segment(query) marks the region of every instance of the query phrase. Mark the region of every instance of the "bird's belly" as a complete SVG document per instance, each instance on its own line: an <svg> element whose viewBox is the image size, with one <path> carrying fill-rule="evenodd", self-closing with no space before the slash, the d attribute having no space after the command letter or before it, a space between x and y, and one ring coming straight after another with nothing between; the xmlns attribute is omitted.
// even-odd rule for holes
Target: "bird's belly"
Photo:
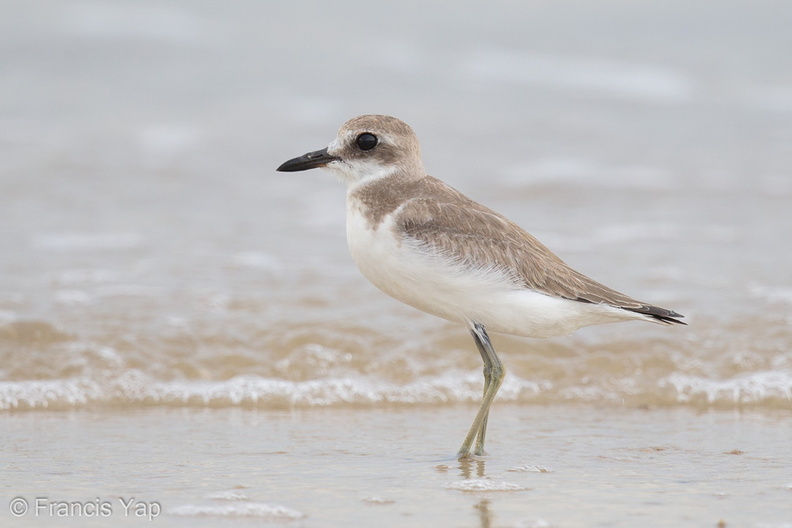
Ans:
<svg viewBox="0 0 792 528"><path fill-rule="evenodd" d="M554 297L522 288L503 271L465 266L419 246L415 242L397 236L389 216L376 228L372 228L360 213L350 208L347 219L347 237L351 254L362 274L379 289L398 300L423 311L452 321L467 324L478 322L491 331L530 337L548 337L566 334L584 326L637 318L630 312L604 305L591 304Z"/></svg>

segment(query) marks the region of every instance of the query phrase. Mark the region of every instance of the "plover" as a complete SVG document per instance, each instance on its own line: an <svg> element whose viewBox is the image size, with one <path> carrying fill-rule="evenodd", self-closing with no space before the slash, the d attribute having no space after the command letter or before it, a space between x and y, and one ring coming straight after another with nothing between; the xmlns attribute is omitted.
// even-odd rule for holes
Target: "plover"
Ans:
<svg viewBox="0 0 792 528"><path fill-rule="evenodd" d="M475 454L483 456L489 409L506 373L486 331L529 337L561 336L588 325L637 320L669 325L682 322L679 313L636 300L605 286L572 269L529 233L498 213L478 203L425 172L418 140L409 125L389 115L362 115L343 123L335 139L327 147L284 162L277 170L291 173L324 166L348 186L346 231L349 249L361 273L383 292L415 308L468 327L484 363L484 389L481 405L457 455L468 458L475 440Z"/></svg>

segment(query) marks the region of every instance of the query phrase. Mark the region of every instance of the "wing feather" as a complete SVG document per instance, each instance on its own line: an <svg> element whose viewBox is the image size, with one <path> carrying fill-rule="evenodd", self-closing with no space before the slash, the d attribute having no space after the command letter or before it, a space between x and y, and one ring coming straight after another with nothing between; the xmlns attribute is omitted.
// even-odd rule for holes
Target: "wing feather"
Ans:
<svg viewBox="0 0 792 528"><path fill-rule="evenodd" d="M425 192L401 205L396 212L397 227L409 238L432 251L443 255L465 266L502 270L514 279L515 285L549 295L587 303L601 303L647 315L663 323L682 323L675 319L683 316L671 311L641 302L608 287L574 270L530 234L501 215L473 201L438 180L428 177L424 182Z"/></svg>

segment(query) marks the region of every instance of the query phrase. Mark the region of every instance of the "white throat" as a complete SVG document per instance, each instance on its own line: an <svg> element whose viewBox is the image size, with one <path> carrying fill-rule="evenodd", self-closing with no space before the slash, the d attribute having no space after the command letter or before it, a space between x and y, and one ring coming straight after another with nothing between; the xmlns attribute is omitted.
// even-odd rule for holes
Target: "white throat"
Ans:
<svg viewBox="0 0 792 528"><path fill-rule="evenodd" d="M357 160L352 162L342 161L333 161L326 166L338 179L347 185L350 191L359 186L367 184L371 182L392 176L399 168L395 166L389 166L383 165L373 160L364 161L362 160Z"/></svg>

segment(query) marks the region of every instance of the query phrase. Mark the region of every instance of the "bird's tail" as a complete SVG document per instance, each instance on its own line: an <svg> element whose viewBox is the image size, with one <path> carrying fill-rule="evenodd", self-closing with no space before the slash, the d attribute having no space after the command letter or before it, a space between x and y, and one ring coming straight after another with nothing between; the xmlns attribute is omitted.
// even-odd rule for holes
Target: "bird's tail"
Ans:
<svg viewBox="0 0 792 528"><path fill-rule="evenodd" d="M648 316L654 322L667 325L678 324L684 325L688 324L678 319L684 318L684 316L676 312L655 306L649 305L645 305L638 308L624 308L630 311Z"/></svg>

